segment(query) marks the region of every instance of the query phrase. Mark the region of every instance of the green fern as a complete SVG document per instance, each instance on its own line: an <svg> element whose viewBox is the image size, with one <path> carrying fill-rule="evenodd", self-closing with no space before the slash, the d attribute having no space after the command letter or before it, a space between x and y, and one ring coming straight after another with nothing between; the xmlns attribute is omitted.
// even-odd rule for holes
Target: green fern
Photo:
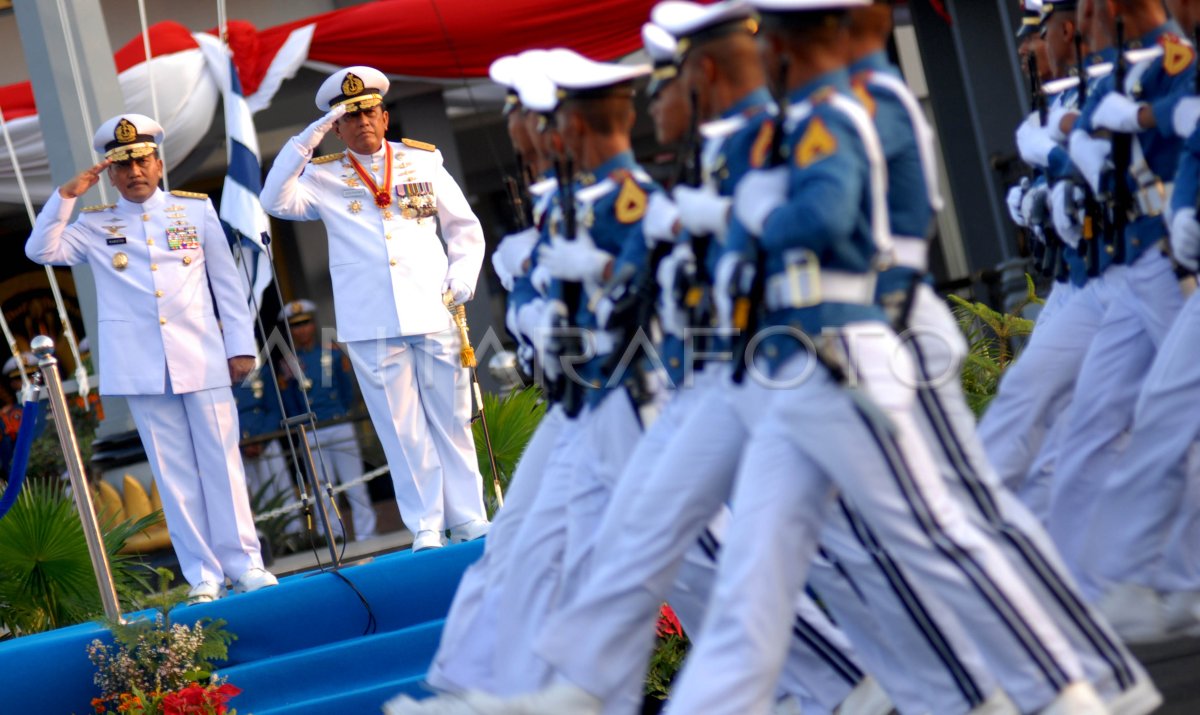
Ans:
<svg viewBox="0 0 1200 715"><path fill-rule="evenodd" d="M98 589L81 523L73 501L55 484L39 478L29 481L12 509L0 522L0 625L17 635L39 632L84 622L101 615L102 608ZM161 519L161 514L156 513L138 520L103 524L104 541L117 591L123 603L127 604L148 586L139 557L117 553L130 538Z"/></svg>
<svg viewBox="0 0 1200 715"><path fill-rule="evenodd" d="M499 398L490 392L483 395L484 407L502 489L506 493L509 481L524 450L545 413L546 407L540 388L531 386ZM473 427L479 469L484 478L485 492L488 496L489 513L494 511L492 485L492 470L480 421L476 420Z"/></svg>

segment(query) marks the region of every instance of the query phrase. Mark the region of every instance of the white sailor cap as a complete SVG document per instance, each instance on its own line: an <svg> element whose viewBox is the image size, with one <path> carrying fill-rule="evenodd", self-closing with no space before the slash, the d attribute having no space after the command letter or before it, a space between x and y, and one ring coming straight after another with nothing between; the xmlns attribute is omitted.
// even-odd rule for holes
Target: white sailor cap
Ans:
<svg viewBox="0 0 1200 715"><path fill-rule="evenodd" d="M519 103L519 97L515 87L515 81L520 61L516 55L505 55L493 61L489 67L489 77L493 82L506 88L506 97L502 111L502 115L506 116L516 109Z"/></svg>
<svg viewBox="0 0 1200 715"><path fill-rule="evenodd" d="M18 369L17 357L13 355L5 363L3 367L4 375L10 378L15 378L19 377L20 373ZM37 368L37 359L31 352L22 352L21 357L25 367L25 373Z"/></svg>
<svg viewBox="0 0 1200 715"><path fill-rule="evenodd" d="M322 83L316 95L316 106L323 111L327 111L338 105L346 105L347 112L356 112L379 105L390 86L390 82L382 72L367 66L352 66L337 70Z"/></svg>
<svg viewBox="0 0 1200 715"><path fill-rule="evenodd" d="M649 85L647 89L648 96L653 97L668 83L678 75L678 68L676 61L677 39L662 27L652 22L647 22L642 27L642 37L644 46L653 63L653 68Z"/></svg>
<svg viewBox="0 0 1200 715"><path fill-rule="evenodd" d="M795 13L844 10L872 5L874 0L749 0L750 6L761 13Z"/></svg>
<svg viewBox="0 0 1200 715"><path fill-rule="evenodd" d="M571 56L576 55L573 51L559 48L554 50L535 49L522 52L517 58L514 84L521 104L528 110L546 114L554 111L558 103L556 87L547 75L547 68L557 60L573 61Z"/></svg>
<svg viewBox="0 0 1200 715"><path fill-rule="evenodd" d="M633 97L632 81L651 74L651 65L627 65L595 61L572 52L553 55L553 61L546 64L547 76L556 85L558 99L585 99L614 96Z"/></svg>
<svg viewBox="0 0 1200 715"><path fill-rule="evenodd" d="M1021 0L1022 18L1021 22L1016 34L1017 39L1022 39L1038 31L1041 25L1043 18L1043 0Z"/></svg>
<svg viewBox="0 0 1200 715"><path fill-rule="evenodd" d="M313 319L318 308L315 303L306 299L292 301L285 305L278 316L278 320L282 322L286 320L289 324L299 324Z"/></svg>
<svg viewBox="0 0 1200 715"><path fill-rule="evenodd" d="M757 30L757 22L753 17L754 11L745 0L727 0L707 5L681 0L665 0L654 7L651 14L652 21L678 39L676 50L677 57L682 58L693 47L706 41L723 37L736 32L746 32L752 34Z"/></svg>
<svg viewBox="0 0 1200 715"><path fill-rule="evenodd" d="M164 130L158 122L148 116L132 113L125 113L112 118L102 124L93 136L93 148L107 159L114 161L124 161L153 154L163 140Z"/></svg>

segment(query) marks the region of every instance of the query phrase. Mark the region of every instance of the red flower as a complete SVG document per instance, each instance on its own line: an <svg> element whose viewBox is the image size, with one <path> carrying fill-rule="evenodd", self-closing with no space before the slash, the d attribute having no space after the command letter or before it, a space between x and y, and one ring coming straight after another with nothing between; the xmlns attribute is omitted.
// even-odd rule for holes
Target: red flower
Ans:
<svg viewBox="0 0 1200 715"><path fill-rule="evenodd" d="M682 637L684 636L683 628L675 614L668 604L663 603L661 607L657 627L657 635L664 638L672 635Z"/></svg>
<svg viewBox="0 0 1200 715"><path fill-rule="evenodd" d="M163 711L163 715L186 715L183 701L179 693L174 692L170 692L165 694L161 702Z"/></svg>
<svg viewBox="0 0 1200 715"><path fill-rule="evenodd" d="M105 699L98 697L91 699L91 704L96 713L104 713L107 708Z"/></svg>

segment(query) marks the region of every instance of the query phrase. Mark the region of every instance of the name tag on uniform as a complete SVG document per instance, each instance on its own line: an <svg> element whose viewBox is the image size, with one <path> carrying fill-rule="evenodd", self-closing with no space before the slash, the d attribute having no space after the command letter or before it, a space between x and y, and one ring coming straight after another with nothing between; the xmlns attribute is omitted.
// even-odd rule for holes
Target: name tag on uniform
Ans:
<svg viewBox="0 0 1200 715"><path fill-rule="evenodd" d="M355 189L347 189L343 190L343 195L345 198L362 197L366 195L365 189L361 188Z"/></svg>
<svg viewBox="0 0 1200 715"><path fill-rule="evenodd" d="M106 238L106 244L111 246L114 245L121 245L126 243L127 241L126 237L122 236L117 237Z"/></svg>
<svg viewBox="0 0 1200 715"><path fill-rule="evenodd" d="M166 229L169 251L198 249L200 246L197 233L195 226L171 226Z"/></svg>

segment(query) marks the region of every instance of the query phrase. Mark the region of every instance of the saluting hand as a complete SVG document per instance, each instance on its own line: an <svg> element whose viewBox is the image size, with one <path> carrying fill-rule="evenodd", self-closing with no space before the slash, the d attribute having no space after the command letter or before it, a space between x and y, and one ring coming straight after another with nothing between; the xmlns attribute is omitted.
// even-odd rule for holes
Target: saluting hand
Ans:
<svg viewBox="0 0 1200 715"><path fill-rule="evenodd" d="M78 198L99 182L101 174L105 171L112 162L107 159L85 170L64 184L59 189L60 196L69 199Z"/></svg>

